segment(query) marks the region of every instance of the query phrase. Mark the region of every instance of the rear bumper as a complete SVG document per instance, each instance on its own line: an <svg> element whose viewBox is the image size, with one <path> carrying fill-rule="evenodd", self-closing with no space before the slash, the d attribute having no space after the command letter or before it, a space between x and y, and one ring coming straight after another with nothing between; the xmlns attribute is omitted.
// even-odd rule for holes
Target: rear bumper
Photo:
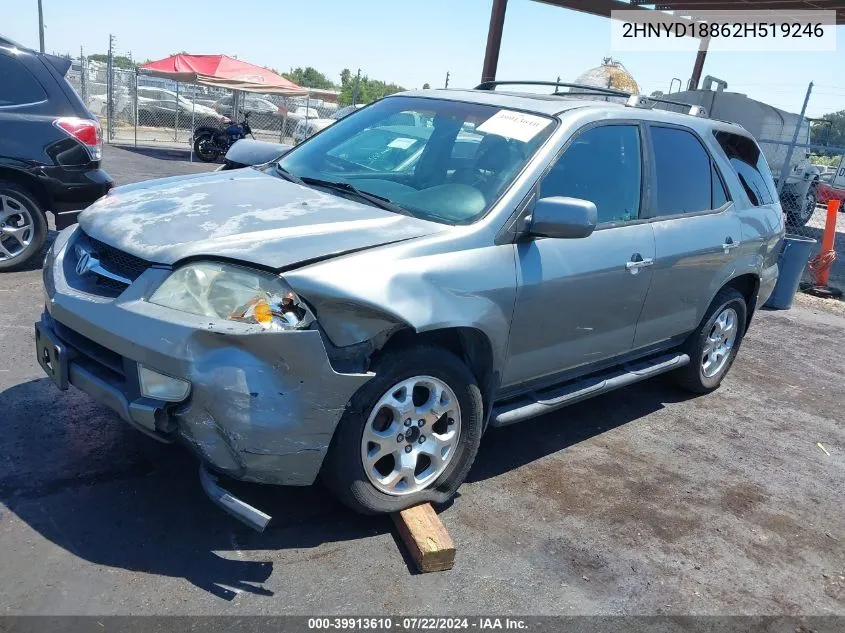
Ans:
<svg viewBox="0 0 845 633"><path fill-rule="evenodd" d="M763 306L768 300L773 292L778 279L779 271L778 265L776 263L771 266L762 270L758 292L758 296L756 306L759 307Z"/></svg>
<svg viewBox="0 0 845 633"><path fill-rule="evenodd" d="M75 223L79 212L107 193L114 185L112 178L103 170L98 167L90 169L71 169L58 166L42 167L40 179L50 198L50 210L55 214L56 228L60 230Z"/></svg>

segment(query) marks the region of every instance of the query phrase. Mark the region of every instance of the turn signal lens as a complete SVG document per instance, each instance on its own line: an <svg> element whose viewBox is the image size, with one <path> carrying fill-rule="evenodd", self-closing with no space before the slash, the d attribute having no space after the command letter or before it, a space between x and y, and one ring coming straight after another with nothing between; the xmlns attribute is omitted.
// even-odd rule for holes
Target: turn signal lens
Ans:
<svg viewBox="0 0 845 633"><path fill-rule="evenodd" d="M269 326L273 320L273 316L271 308L267 300L261 299L255 305L253 309L253 315L256 321L262 325Z"/></svg>

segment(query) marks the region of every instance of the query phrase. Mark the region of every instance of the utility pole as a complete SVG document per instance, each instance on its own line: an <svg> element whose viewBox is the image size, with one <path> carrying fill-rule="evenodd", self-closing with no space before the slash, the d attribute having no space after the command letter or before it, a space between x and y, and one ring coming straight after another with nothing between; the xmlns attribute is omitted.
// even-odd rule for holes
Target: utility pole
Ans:
<svg viewBox="0 0 845 633"><path fill-rule="evenodd" d="M360 81L361 73L361 69L359 68L356 76L355 83L353 89L352 102L352 106L357 105L357 101L359 94Z"/></svg>
<svg viewBox="0 0 845 633"><path fill-rule="evenodd" d="M39 36L40 52L43 53L45 52L44 29L43 15L42 0L38 0L38 7L39 29Z"/></svg>
<svg viewBox="0 0 845 633"><path fill-rule="evenodd" d="M113 135L114 87L114 57L115 35L109 34L109 44L107 62L107 93L106 97L107 115L107 137L108 141L112 141Z"/></svg>
<svg viewBox="0 0 845 633"><path fill-rule="evenodd" d="M80 45L80 90L82 99L86 106L88 105L87 85L87 65L85 60L83 47Z"/></svg>
<svg viewBox="0 0 845 633"><path fill-rule="evenodd" d="M447 71L446 75L444 88L447 89L448 89L449 83L450 73Z"/></svg>
<svg viewBox="0 0 845 633"><path fill-rule="evenodd" d="M791 168L790 164L792 157L805 116L814 83L811 81L808 86L801 111L799 120L796 125L790 145L788 147L787 152L780 174L779 181L777 185L777 190L780 197Z"/></svg>

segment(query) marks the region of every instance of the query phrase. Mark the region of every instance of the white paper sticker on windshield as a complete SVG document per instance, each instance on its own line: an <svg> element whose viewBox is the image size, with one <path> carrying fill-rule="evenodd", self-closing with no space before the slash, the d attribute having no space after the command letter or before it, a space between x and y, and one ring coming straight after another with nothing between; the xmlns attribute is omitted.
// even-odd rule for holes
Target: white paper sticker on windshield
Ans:
<svg viewBox="0 0 845 633"><path fill-rule="evenodd" d="M476 128L476 131L500 136L524 142L528 142L550 124L552 120L542 117L509 110L500 110Z"/></svg>
<svg viewBox="0 0 845 633"><path fill-rule="evenodd" d="M416 141L416 139L399 137L392 140L387 146L392 148L403 149L401 150L407 149L413 145Z"/></svg>

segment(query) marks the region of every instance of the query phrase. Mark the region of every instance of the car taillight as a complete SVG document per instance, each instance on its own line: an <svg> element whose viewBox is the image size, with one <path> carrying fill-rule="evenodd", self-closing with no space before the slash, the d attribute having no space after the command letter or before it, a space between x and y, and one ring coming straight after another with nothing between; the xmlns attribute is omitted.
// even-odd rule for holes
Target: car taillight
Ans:
<svg viewBox="0 0 845 633"><path fill-rule="evenodd" d="M102 136L100 123L96 120L86 119L75 117L62 117L54 121L54 125L68 134L83 144L93 160L98 161L102 159Z"/></svg>

